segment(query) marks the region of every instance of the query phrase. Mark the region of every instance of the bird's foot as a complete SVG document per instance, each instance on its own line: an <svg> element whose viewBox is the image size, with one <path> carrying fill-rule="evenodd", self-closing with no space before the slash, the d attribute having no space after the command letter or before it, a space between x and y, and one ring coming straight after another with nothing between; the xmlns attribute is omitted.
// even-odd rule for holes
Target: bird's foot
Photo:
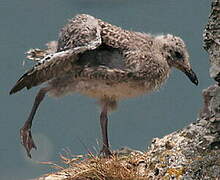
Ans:
<svg viewBox="0 0 220 180"><path fill-rule="evenodd" d="M31 158L31 154L30 152L32 148L37 149L37 148L32 138L31 130L30 128L26 128L25 126L21 128L20 131L21 144L25 147L27 154L28 157Z"/></svg>
<svg viewBox="0 0 220 180"><path fill-rule="evenodd" d="M99 155L103 154L103 156L108 158L109 157L113 155L111 151L110 151L108 147L105 146L104 145L100 151Z"/></svg>

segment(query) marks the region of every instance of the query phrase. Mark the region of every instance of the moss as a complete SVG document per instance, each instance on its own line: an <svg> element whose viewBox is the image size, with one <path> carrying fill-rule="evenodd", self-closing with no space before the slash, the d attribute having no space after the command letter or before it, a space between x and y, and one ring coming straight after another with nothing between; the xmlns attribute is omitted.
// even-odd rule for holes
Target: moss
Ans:
<svg viewBox="0 0 220 180"><path fill-rule="evenodd" d="M186 169L184 167L181 167L177 168L169 168L167 169L167 173L172 177L180 178L178 177L181 176L185 173L185 171Z"/></svg>

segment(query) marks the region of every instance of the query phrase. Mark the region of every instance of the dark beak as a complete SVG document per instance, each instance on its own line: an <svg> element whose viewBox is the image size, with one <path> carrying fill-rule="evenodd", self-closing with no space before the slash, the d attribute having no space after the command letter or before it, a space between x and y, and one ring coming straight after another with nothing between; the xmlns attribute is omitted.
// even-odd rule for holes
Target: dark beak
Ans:
<svg viewBox="0 0 220 180"><path fill-rule="evenodd" d="M192 69L185 69L184 72L188 77L191 81L193 83L196 85L198 85L198 79L196 75Z"/></svg>

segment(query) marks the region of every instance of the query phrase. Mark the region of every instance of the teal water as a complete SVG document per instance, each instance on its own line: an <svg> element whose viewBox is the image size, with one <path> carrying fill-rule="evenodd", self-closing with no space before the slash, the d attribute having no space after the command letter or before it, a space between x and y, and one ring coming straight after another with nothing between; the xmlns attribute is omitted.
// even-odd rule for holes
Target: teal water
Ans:
<svg viewBox="0 0 220 180"><path fill-rule="evenodd" d="M208 57L202 47L202 31L207 22L210 6L210 2L206 0L187 0L183 1L161 0L77 0L40 0L36 1L30 0L15 1L9 0L1 0L0 5L0 47L1 51L0 74L1 89L0 94L0 143L0 180L19 180L37 177L52 170L48 165L39 165L36 161L48 161L59 162L59 153L64 153L65 149L70 149L73 154L83 154L90 150L95 151L99 149L97 141L100 142L99 115L99 109L95 100L79 95L68 96L58 100L47 97L41 105L35 119L33 127L33 135L38 147L38 151L33 151L33 161L27 158L19 139L19 129L23 124L29 113L38 88L34 88L28 91L24 90L12 96L7 94L16 81L33 63L28 61L23 65L25 58L24 52L30 48L36 47L43 48L45 43L52 40L56 40L60 28L66 23L67 19L79 13L87 13L127 29L142 32L149 32L153 34L170 33L182 37L188 46L192 65L200 80L199 87L194 86L180 71L174 71L165 86L157 92L150 95L124 101L119 104L118 110L110 115L109 134L112 149L128 146L135 149L145 150L153 137L161 137L166 134L183 127L196 120L197 114L202 105L201 91L212 83L208 75Z"/></svg>

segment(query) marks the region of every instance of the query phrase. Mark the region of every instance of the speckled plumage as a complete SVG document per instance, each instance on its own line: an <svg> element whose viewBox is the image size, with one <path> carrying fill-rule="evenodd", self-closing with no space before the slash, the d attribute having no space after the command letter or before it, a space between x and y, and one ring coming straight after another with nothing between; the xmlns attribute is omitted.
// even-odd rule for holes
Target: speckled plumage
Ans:
<svg viewBox="0 0 220 180"><path fill-rule="evenodd" d="M98 99L104 108L106 113L110 110L115 108L118 100L134 97L148 93L157 89L164 83L169 76L172 67L176 67L185 73L193 83L198 84L197 78L191 69L188 59L188 54L184 42L178 37L171 35L165 35L155 36L148 34L125 30L119 27L115 26L86 14L81 14L70 20L68 24L63 27L59 35L57 48L50 48L44 51L36 50L30 50L28 58L37 60L38 64L22 76L12 89L10 93L14 93L25 87L29 88L47 82L46 88L44 88L43 94L49 93L51 95L57 97L72 93L80 93ZM42 59L42 53L44 56Z"/></svg>

